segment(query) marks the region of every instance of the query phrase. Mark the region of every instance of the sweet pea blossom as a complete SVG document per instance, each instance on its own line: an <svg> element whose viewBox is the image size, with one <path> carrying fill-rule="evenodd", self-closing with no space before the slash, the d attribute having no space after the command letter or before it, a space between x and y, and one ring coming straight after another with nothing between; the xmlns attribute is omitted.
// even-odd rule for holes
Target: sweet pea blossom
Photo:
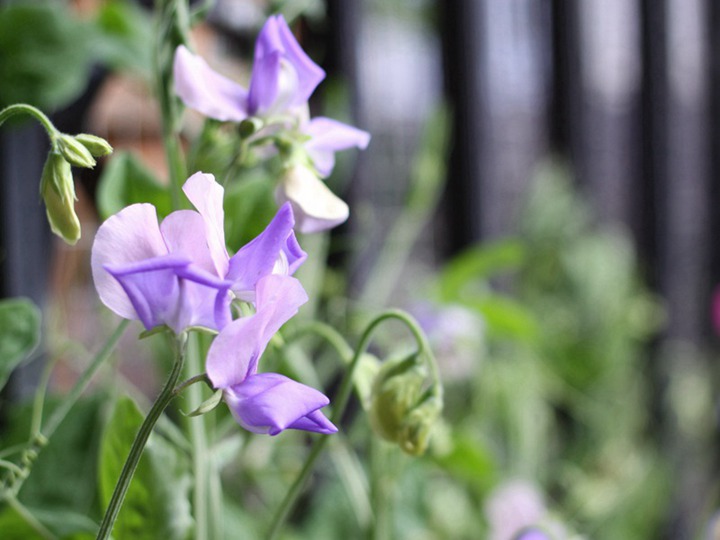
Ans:
<svg viewBox="0 0 720 540"><path fill-rule="evenodd" d="M257 38L254 62L248 89L216 72L201 58L193 54L184 46L179 46L175 52L174 67L175 92L188 107L216 120L239 122L251 117L259 117L270 123L278 121L295 125L295 136L304 159L312 161L312 167L301 175L292 172L283 176L276 191L276 200L292 202L300 232L316 232L330 228L345 221L349 214L348 206L330 191L320 179L329 175L335 164L335 152L355 147L365 150L371 137L367 132L326 117L318 117L310 120L307 103L311 94L325 76L324 71L305 54L295 39L282 15L269 18ZM294 163L287 168L294 170Z"/></svg>
<svg viewBox="0 0 720 540"><path fill-rule="evenodd" d="M306 55L295 39L282 15L276 15L268 19L258 36L255 47L254 63L248 89L212 70L203 59L193 54L184 46L179 46L175 52L174 71L175 91L185 104L207 116L222 121L241 121L251 116L265 117L282 113L287 110L305 104L316 87L325 78L325 72Z"/></svg>
<svg viewBox="0 0 720 540"><path fill-rule="evenodd" d="M242 427L252 432L275 435L286 429L297 429L326 434L333 433L338 430L319 410L330 402L328 398L319 391L301 384L277 373L257 373L258 362L271 338L286 321L290 319L307 300L307 296L299 281L292 277L280 275L268 275L258 281L256 293L256 313L236 320L226 326L214 340L208 352L206 367L208 376L214 387L223 390L223 396L234 417Z"/></svg>
<svg viewBox="0 0 720 540"><path fill-rule="evenodd" d="M306 258L293 233L294 219L290 205L283 206L263 232L230 258L226 249L224 233L223 190L212 175L199 172L190 177L182 188L196 210L181 210L171 213L159 224L155 207L149 204L133 204L107 219L98 230L92 247L91 262L94 282L101 300L109 309L124 318L140 320L148 330L164 323L177 333L190 326L203 326L219 331L231 321L230 303L234 297L251 302L255 300L255 287L260 278L273 273L291 275Z"/></svg>

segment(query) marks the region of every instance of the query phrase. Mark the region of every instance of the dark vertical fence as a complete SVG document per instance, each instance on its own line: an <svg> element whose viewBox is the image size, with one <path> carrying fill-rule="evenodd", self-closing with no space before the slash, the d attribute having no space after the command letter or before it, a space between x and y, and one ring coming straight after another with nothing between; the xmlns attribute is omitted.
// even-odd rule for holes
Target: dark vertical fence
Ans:
<svg viewBox="0 0 720 540"><path fill-rule="evenodd" d="M449 221L454 230L454 248L479 239L513 232L513 209L537 159L545 153L545 142L569 162L577 182L591 202L601 222L624 225L635 240L649 282L665 300L668 321L647 369L654 383L653 397L658 425L650 430L661 433L676 475L675 498L669 517L668 538L691 538L710 499L712 457L708 458L706 441L685 431L672 399L674 385L687 373L706 373L711 282L720 280L720 251L715 233L720 229L720 188L714 180L720 171L720 53L720 3L709 0L604 0L527 2L499 0L456 0L441 3L445 52L446 90L455 112L454 142L448 182Z"/></svg>

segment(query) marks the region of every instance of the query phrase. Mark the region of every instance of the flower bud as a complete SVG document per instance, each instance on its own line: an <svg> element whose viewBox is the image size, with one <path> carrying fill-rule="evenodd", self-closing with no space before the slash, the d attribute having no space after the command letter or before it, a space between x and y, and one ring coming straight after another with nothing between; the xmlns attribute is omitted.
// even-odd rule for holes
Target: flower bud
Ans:
<svg viewBox="0 0 720 540"><path fill-rule="evenodd" d="M391 442L399 442L407 415L418 403L427 374L423 365L418 363L415 353L411 357L387 361L381 368L374 382L369 413L371 426L380 437Z"/></svg>
<svg viewBox="0 0 720 540"><path fill-rule="evenodd" d="M79 134L74 137L76 141L82 144L90 153L93 157L100 157L108 155L113 152L112 146L103 138L90 134L86 134Z"/></svg>
<svg viewBox="0 0 720 540"><path fill-rule="evenodd" d="M55 152L50 152L44 166L41 179L40 193L45 203L47 216L53 232L65 240L69 244L74 245L81 236L80 223L74 209L75 192L70 164L65 160L63 156Z"/></svg>
<svg viewBox="0 0 720 540"><path fill-rule="evenodd" d="M96 162L91 153L86 147L73 136L62 134L58 140L58 149L67 162L74 166L82 168L93 168Z"/></svg>
<svg viewBox="0 0 720 540"><path fill-rule="evenodd" d="M398 442L402 450L408 454L417 456L424 454L428 445L432 429L440 415L443 406L441 399L433 395L430 395L407 414L404 420L399 433Z"/></svg>

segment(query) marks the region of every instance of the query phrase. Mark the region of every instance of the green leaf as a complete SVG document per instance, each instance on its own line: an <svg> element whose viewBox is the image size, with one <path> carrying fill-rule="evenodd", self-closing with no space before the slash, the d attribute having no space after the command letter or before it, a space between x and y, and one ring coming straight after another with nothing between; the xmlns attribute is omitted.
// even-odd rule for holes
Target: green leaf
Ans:
<svg viewBox="0 0 720 540"><path fill-rule="evenodd" d="M157 209L159 216L164 216L172 212L172 202L169 190L158 181L152 172L148 169L132 154L125 152L118 152L105 169L101 178L98 193L98 206L101 217L105 219L131 204L145 202L153 204Z"/></svg>
<svg viewBox="0 0 720 540"><path fill-rule="evenodd" d="M222 400L223 394L223 390L216 390L212 395L212 396L199 405L196 409L185 415L189 417L193 417L203 415L215 409L219 405Z"/></svg>
<svg viewBox="0 0 720 540"><path fill-rule="evenodd" d="M145 11L135 3L125 0L110 0L102 3L95 22L97 34L94 44L96 55L111 67L117 69L129 69L141 73L149 78L152 72L153 28L151 19Z"/></svg>
<svg viewBox="0 0 720 540"><path fill-rule="evenodd" d="M32 353L39 341L40 335L41 314L39 308L27 299L20 298L0 301L0 389L3 388L13 370Z"/></svg>
<svg viewBox="0 0 720 540"><path fill-rule="evenodd" d="M62 107L77 98L86 86L91 60L92 49L87 47L88 39L87 24L74 19L66 6L60 2L16 2L0 9L0 82L0 108L16 102L28 103L43 109L53 109Z"/></svg>
<svg viewBox="0 0 720 540"><path fill-rule="evenodd" d="M445 268L439 277L440 302L458 302L464 295L464 290L468 285L486 280L502 271L517 270L524 261L525 253L522 243L515 240L505 240L490 244L478 245L470 248L453 259Z"/></svg>
<svg viewBox="0 0 720 540"><path fill-rule="evenodd" d="M464 304L475 308L483 317L487 324L489 336L504 337L512 338L523 341L535 341L539 335L538 323L530 310L519 302L511 298L497 295L489 295L481 299L473 301L464 302Z"/></svg>
<svg viewBox="0 0 720 540"><path fill-rule="evenodd" d="M186 463L180 460L178 453L168 442L154 434L149 440L131 483L113 530L114 540L155 540L159 538L166 540L182 540L187 539L191 526L189 495L190 482ZM103 506L107 507L136 434L143 421L143 416L137 406L130 398L124 397L117 402L101 442L99 485Z"/></svg>

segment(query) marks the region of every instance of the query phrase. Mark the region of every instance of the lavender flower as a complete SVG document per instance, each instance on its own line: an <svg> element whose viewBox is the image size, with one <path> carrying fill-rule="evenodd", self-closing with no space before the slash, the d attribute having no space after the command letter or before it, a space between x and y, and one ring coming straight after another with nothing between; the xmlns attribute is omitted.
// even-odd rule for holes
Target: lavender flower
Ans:
<svg viewBox="0 0 720 540"><path fill-rule="evenodd" d="M102 302L115 313L127 319L140 319L147 329L166 324L177 333L190 326L202 326L219 330L231 322L230 303L233 297L254 302L257 280L272 273L291 275L306 258L293 233L294 219L290 205L281 207L269 225L260 235L230 258L226 249L223 228L223 189L210 174L197 173L186 181L183 190L198 211L182 210L171 213L159 225L155 208L149 204L132 204L102 223L94 240L91 259L94 282Z"/></svg>
<svg viewBox="0 0 720 540"><path fill-rule="evenodd" d="M286 321L290 319L307 300L307 295L299 282L292 277L277 275L268 275L258 281L256 293L256 313L236 320L226 326L214 340L209 350L206 365L208 376L215 387L223 390L223 396L233 415L240 425L251 432L275 435L286 429L298 429L327 434L336 432L337 428L319 411L330 402L321 392L276 373L257 373L258 362L271 338Z"/></svg>
<svg viewBox="0 0 720 540"><path fill-rule="evenodd" d="M284 124L296 150L290 153L295 156L287 166L288 173L284 175L276 191L276 200L292 202L301 232L315 232L327 229L345 221L349 214L347 205L333 194L319 179L330 175L335 163L335 152L355 147L365 150L371 137L367 132L328 118L320 117L309 120L307 101L314 90L325 76L324 71L303 52L282 16L278 15L268 19L257 39L253 67L248 90L211 69L203 59L193 54L184 46L178 47L175 54L174 69L175 92L187 106L217 120L239 122L252 117L262 118L267 124L278 123ZM296 171L298 166L304 170L301 176Z"/></svg>
<svg viewBox="0 0 720 540"><path fill-rule="evenodd" d="M174 71L175 91L187 106L217 120L239 122L251 116L268 117L305 104L316 87L325 78L325 72L306 55L294 37L281 14L268 18L256 40L254 63L248 90L212 70L203 59L190 53L184 46L178 47L175 54Z"/></svg>

